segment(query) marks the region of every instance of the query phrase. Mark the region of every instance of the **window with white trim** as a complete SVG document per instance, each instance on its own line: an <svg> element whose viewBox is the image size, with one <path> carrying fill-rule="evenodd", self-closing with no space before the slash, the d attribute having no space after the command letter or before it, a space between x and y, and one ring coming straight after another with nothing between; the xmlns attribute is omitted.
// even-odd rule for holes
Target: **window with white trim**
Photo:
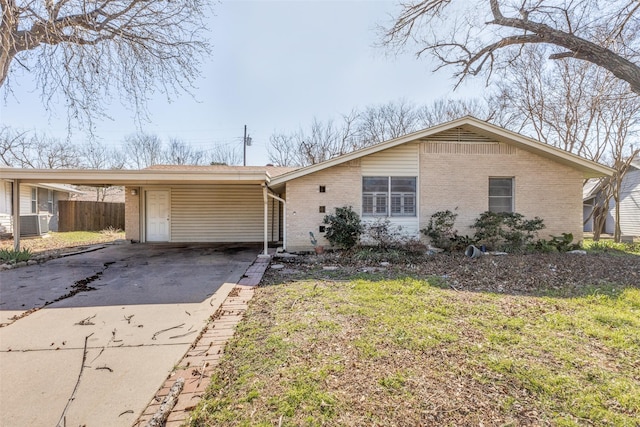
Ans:
<svg viewBox="0 0 640 427"><path fill-rule="evenodd" d="M514 184L514 178L489 178L489 191L488 210L495 213L508 212L514 212L513 194Z"/></svg>
<svg viewBox="0 0 640 427"><path fill-rule="evenodd" d="M37 208L37 188L33 188L32 186L31 191L31 213L33 214L38 213Z"/></svg>
<svg viewBox="0 0 640 427"><path fill-rule="evenodd" d="M416 177L363 177L363 193L362 210L363 216L416 216Z"/></svg>

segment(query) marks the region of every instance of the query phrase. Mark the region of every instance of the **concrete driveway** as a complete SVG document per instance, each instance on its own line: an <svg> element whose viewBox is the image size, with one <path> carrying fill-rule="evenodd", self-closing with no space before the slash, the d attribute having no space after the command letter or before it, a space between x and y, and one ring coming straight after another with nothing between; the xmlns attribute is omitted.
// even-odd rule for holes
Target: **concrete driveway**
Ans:
<svg viewBox="0 0 640 427"><path fill-rule="evenodd" d="M129 426L135 421L174 366L259 253L260 248L217 245L138 245L124 244L107 247L93 252L53 260L43 264L0 272L0 323L5 325L0 330L0 425L58 426Z"/></svg>

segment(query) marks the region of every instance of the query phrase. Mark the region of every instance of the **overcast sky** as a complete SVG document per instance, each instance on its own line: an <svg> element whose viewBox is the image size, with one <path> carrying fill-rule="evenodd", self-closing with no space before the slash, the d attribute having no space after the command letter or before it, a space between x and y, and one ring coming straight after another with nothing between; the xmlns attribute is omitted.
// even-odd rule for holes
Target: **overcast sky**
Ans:
<svg viewBox="0 0 640 427"><path fill-rule="evenodd" d="M334 118L353 109L404 99L418 104L429 103L440 98L456 98L476 96L481 93L483 82L477 80L454 92L449 69L436 75L431 72L435 66L423 59L417 60L412 53L396 56L374 45L379 39L376 24L387 24L397 9L396 0L291 0L283 1L261 0L224 0L214 6L215 15L210 19L212 54L204 65L195 100L186 94L170 105L162 96L153 97L150 105L151 121L141 126L145 132L158 134L164 141L174 136L204 150L216 144L233 144L241 148L243 125L247 125L254 144L248 150L248 165L262 165L266 163L269 136L276 131L291 132L308 125L314 117L323 120ZM63 138L67 137L65 111L60 109L53 118L43 109L28 74L13 81L14 96L0 103L1 121L16 128L34 130ZM125 135L137 132L137 127L131 113L117 103L107 111L115 120L101 120L97 128L97 134L105 144L121 146ZM75 144L86 140L82 132L75 131L71 138Z"/></svg>

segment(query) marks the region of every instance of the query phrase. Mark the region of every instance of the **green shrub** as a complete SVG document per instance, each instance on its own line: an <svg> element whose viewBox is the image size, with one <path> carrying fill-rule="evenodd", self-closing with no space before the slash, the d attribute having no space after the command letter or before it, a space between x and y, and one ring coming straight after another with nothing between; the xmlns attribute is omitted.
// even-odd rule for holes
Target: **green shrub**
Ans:
<svg viewBox="0 0 640 427"><path fill-rule="evenodd" d="M340 247L346 249L351 249L357 244L363 231L363 227L359 215L349 207L339 207L335 209L335 214L327 215L324 218L323 223L328 225L325 236L332 246Z"/></svg>
<svg viewBox="0 0 640 427"><path fill-rule="evenodd" d="M488 249L495 250L521 251L532 244L537 232L545 227L542 219L537 217L531 220L526 220L522 214L505 212L497 213L486 211L477 218L472 227L475 228L474 240L485 245Z"/></svg>
<svg viewBox="0 0 640 427"><path fill-rule="evenodd" d="M434 246L447 250L452 250L457 236L457 231L454 226L457 214L449 210L439 211L431 215L427 228L421 230L422 234L426 235Z"/></svg>
<svg viewBox="0 0 640 427"><path fill-rule="evenodd" d="M556 247L559 252L566 252L574 250L581 249L580 245L576 243L572 243L574 238L573 233L562 233L562 236L552 236L552 240L551 240L550 244Z"/></svg>
<svg viewBox="0 0 640 427"><path fill-rule="evenodd" d="M421 230L422 234L426 235L434 246L449 251L456 251L463 250L468 246L477 243L475 239L466 235L462 236L457 234L457 231L454 227L457 214L449 210L439 211L433 214L430 219L427 228Z"/></svg>
<svg viewBox="0 0 640 427"><path fill-rule="evenodd" d="M31 258L32 254L30 250L25 248L20 251L16 251L15 249L0 249L0 261L7 262L12 262L16 263L24 261L28 261Z"/></svg>

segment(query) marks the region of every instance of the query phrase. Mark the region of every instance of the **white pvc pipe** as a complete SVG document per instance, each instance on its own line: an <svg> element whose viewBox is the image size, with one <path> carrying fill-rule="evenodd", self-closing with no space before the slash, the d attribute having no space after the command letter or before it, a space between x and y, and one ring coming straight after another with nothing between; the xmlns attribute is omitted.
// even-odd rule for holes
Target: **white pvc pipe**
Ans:
<svg viewBox="0 0 640 427"><path fill-rule="evenodd" d="M20 250L20 190L20 182L17 178L13 182L13 229L14 245L14 249L16 252Z"/></svg>
<svg viewBox="0 0 640 427"><path fill-rule="evenodd" d="M283 250L287 251L286 250L286 215L286 201L283 199L270 193L267 193L268 196L283 203Z"/></svg>
<svg viewBox="0 0 640 427"><path fill-rule="evenodd" d="M263 185L263 189L264 211L264 255L267 256L268 254L268 198L268 194L266 185Z"/></svg>

